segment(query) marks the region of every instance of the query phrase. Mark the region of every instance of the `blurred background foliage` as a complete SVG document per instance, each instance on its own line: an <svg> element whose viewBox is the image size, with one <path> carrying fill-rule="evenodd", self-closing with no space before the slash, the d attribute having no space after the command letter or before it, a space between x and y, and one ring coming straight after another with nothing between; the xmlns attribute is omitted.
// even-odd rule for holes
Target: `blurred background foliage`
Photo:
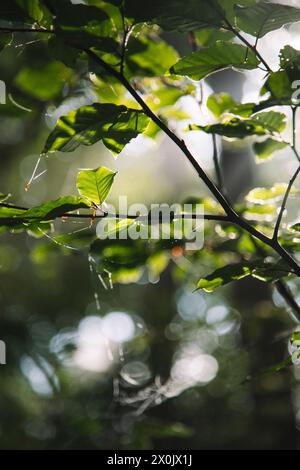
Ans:
<svg viewBox="0 0 300 470"><path fill-rule="evenodd" d="M212 294L194 291L196 279L220 263L228 262L231 255L213 252L208 244L191 261L176 244L151 257L151 247L145 265L131 268L132 251L126 254L124 243L116 254L125 260L121 270L104 264L108 274L104 278L98 275L93 258L86 247L92 236L88 221L56 221L55 234L88 228L79 235L78 245L69 246L67 236L59 243L21 233L1 235L0 254L0 337L7 344L7 364L0 367L0 449L79 449L208 449L249 448L300 449L300 404L299 369L291 367L276 373L262 372L287 357L287 342L294 326L283 301L270 286L252 278L219 289ZM146 137L139 137L122 151L116 160L100 142L91 148L81 147L73 153L56 154L41 161L39 171L48 170L25 190L47 136L63 106L68 110L76 103L91 103L95 89L85 77L84 63L78 76L58 60L51 62L43 42L17 33L11 44L1 54L1 79L7 84L7 105L0 105L1 193L13 193L13 201L30 207L62 195L75 194L75 179L79 168L93 168L104 165L119 171L109 202L117 201L118 195L127 194L130 203L181 202L189 197L199 198L207 195L178 150L167 138L159 134L155 143ZM286 150L277 157L276 166L267 162L255 167L251 146L247 143L218 142L222 153L222 163L229 194L237 201L255 185L273 183L280 172L285 181L294 162ZM203 119L207 114L205 99L211 91L228 91L237 99L249 100L255 93L260 71L241 73L226 70L211 77L204 86L203 106L190 98L181 98L177 111ZM300 28L295 26L275 32L261 41L261 49L271 62L275 61L282 44L299 42ZM210 136L196 132L184 135L207 169L212 172L212 152ZM186 34L165 33L165 38L183 54L191 49ZM225 236L220 226L207 223L206 230L222 242ZM100 99L109 101L109 90L99 87ZM289 284L297 299L300 287L295 281ZM137 256L145 255L146 247L136 244ZM293 205L294 215L298 213L297 203ZM110 271L120 283L110 279Z"/></svg>

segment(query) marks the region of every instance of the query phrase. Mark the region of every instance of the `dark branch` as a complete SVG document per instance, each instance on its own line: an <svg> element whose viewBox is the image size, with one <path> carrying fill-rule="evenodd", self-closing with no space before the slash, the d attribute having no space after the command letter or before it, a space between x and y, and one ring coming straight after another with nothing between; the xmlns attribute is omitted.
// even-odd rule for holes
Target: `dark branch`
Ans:
<svg viewBox="0 0 300 470"><path fill-rule="evenodd" d="M276 288L280 295L281 295L292 310L294 319L299 323L300 321L300 307L295 300L292 293L289 288L282 280L278 280L274 284Z"/></svg>
<svg viewBox="0 0 300 470"><path fill-rule="evenodd" d="M0 27L0 31L3 33L38 33L55 34L55 31L50 29L44 28L29 28L31 27L26 28L8 27Z"/></svg>

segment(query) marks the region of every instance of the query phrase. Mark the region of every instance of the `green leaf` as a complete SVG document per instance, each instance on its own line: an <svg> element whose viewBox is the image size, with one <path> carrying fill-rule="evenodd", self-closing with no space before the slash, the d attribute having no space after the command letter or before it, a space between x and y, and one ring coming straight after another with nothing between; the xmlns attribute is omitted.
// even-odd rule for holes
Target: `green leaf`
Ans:
<svg viewBox="0 0 300 470"><path fill-rule="evenodd" d="M132 75L139 76L157 76L164 75L167 70L178 60L178 55L174 48L158 38L154 40L146 38L133 38L129 43L126 54L126 64Z"/></svg>
<svg viewBox="0 0 300 470"><path fill-rule="evenodd" d="M40 66L36 65L21 69L15 80L16 84L20 90L41 101L47 101L58 97L61 93L65 84L69 82L73 76L73 71L60 62L54 61Z"/></svg>
<svg viewBox="0 0 300 470"><path fill-rule="evenodd" d="M270 112L260 112L253 116L253 121L257 123L263 127L266 130L272 133L277 131L277 133L281 132L285 129L286 123L286 115L283 113L281 113L273 111L268 111Z"/></svg>
<svg viewBox="0 0 300 470"><path fill-rule="evenodd" d="M65 40L58 36L54 36L49 39L48 43L48 47L49 53L54 60L60 61L64 63L68 67L72 68L76 66L76 61L80 55L80 51L74 48L67 45Z"/></svg>
<svg viewBox="0 0 300 470"><path fill-rule="evenodd" d="M260 93L262 95L266 93L266 92L270 92L271 98L277 100L277 104L292 104L291 100L292 96L294 90L293 89L287 71L278 71L276 72L272 72L269 76L264 85ZM276 105L276 101L275 103L272 105Z"/></svg>
<svg viewBox="0 0 300 470"><path fill-rule="evenodd" d="M227 93L217 93L209 96L206 103L208 108L213 114L215 117L220 118L222 114L226 112L232 114L237 115L243 117L249 117L253 114L253 110L256 104L252 103L247 103L241 104L236 102L232 97L232 96Z"/></svg>
<svg viewBox="0 0 300 470"><path fill-rule="evenodd" d="M14 21L18 22L17 21L26 23L26 22L30 21L29 17L24 10L21 5L19 5L17 1L13 0L1 0L0 7L0 16L1 20Z"/></svg>
<svg viewBox="0 0 300 470"><path fill-rule="evenodd" d="M271 204L267 203L263 204L264 205L253 203L255 204L249 203L251 204L247 204L247 206L244 210L243 214L245 218L247 218L251 220L255 219L255 220L268 222L273 220L277 214L277 209L275 204Z"/></svg>
<svg viewBox="0 0 300 470"><path fill-rule="evenodd" d="M124 106L119 106L112 104L96 104L81 107L80 109L70 111L66 116L61 117L58 121L56 126L49 136L44 148L44 153L58 151L69 152L74 150L80 145L92 145L98 141L102 140L105 146L115 153L120 153L128 142L146 129L150 119L140 110L129 109Z"/></svg>
<svg viewBox="0 0 300 470"><path fill-rule="evenodd" d="M177 75L183 75L196 80L200 80L215 72L231 67L239 69L254 69L258 66L259 62L253 51L241 45L219 41L213 46L208 47L184 57L171 67L170 72Z"/></svg>
<svg viewBox="0 0 300 470"><path fill-rule="evenodd" d="M225 23L220 12L217 10L218 4L216 0L186 0L183 6L182 1L174 0L153 0L150 2L142 2L139 0L126 0L125 7L126 16L134 19L135 23L144 22L151 22L159 25L165 30L169 31L173 30L187 32L197 29L205 28L213 26L220 27Z"/></svg>
<svg viewBox="0 0 300 470"><path fill-rule="evenodd" d="M223 29L211 28L204 28L194 33L197 44L202 47L212 46L218 41L230 41L233 37L234 39L234 35L231 31L227 31Z"/></svg>
<svg viewBox="0 0 300 470"><path fill-rule="evenodd" d="M285 193L287 189L288 185L285 183L276 183L273 187L269 188L256 188L252 190L246 195L245 199L249 202L254 203L263 204L267 201L275 201L281 198ZM292 186L290 194L292 195L297 193L297 189Z"/></svg>
<svg viewBox="0 0 300 470"><path fill-rule="evenodd" d="M6 33L2 33L4 34L0 34L0 52L8 45L12 42L13 36L12 34Z"/></svg>
<svg viewBox="0 0 300 470"><path fill-rule="evenodd" d="M259 263L258 266L254 267L251 274L255 278L265 282L274 282L278 280L291 274L291 269L284 261L280 260L276 264L268 262L264 263Z"/></svg>
<svg viewBox="0 0 300 470"><path fill-rule="evenodd" d="M41 219L46 220L51 220L61 216L66 213L83 208L91 207L86 199L80 197L74 196L64 196L66 197L61 197L55 200L49 201L39 206L30 209L21 215L25 217L32 217Z"/></svg>
<svg viewBox="0 0 300 470"><path fill-rule="evenodd" d="M300 331L295 331L292 335L290 339L291 343L293 343L296 348L299 348L300 346Z"/></svg>
<svg viewBox="0 0 300 470"><path fill-rule="evenodd" d="M107 12L97 6L80 4L60 4L56 9L57 13L55 19L56 33L61 40L82 48L87 48L94 47L97 51L112 52L116 52L118 48L118 43L114 38L116 31L113 23Z"/></svg>
<svg viewBox="0 0 300 470"><path fill-rule="evenodd" d="M225 285L233 281L241 279L250 275L251 273L251 268L249 263L240 263L238 264L231 264L224 267L218 269L211 274L203 278L198 282L197 287L198 289L202 289L208 292L212 292L214 290L218 287Z"/></svg>
<svg viewBox="0 0 300 470"><path fill-rule="evenodd" d="M293 231L300 232L300 223L296 223L289 227L289 229Z"/></svg>
<svg viewBox="0 0 300 470"><path fill-rule="evenodd" d="M255 153L259 160L264 160L268 159L273 156L274 152L281 150L285 148L289 145L287 142L280 141L270 138L269 138L261 142L256 142L253 147Z"/></svg>
<svg viewBox="0 0 300 470"><path fill-rule="evenodd" d="M288 76L289 80L291 84L296 80L300 78L300 51L293 48L293 47L286 45L282 50L281 48L279 56L280 60L280 68L286 72Z"/></svg>
<svg viewBox="0 0 300 470"><path fill-rule="evenodd" d="M95 36L105 37L110 35L113 29L113 25L107 13L102 9L96 6L92 6L81 4L76 4L61 2L56 6L55 26L61 32L71 37L78 32L85 33Z"/></svg>
<svg viewBox="0 0 300 470"><path fill-rule="evenodd" d="M265 282L274 282L281 278L291 274L291 270L287 264L281 260L275 263L258 261L256 262L244 262L235 264L231 264L218 269L211 274L203 278L198 282L197 287L198 289L202 289L210 293L218 287L223 286L233 281L239 280L250 275L255 278Z"/></svg>
<svg viewBox="0 0 300 470"><path fill-rule="evenodd" d="M213 114L215 117L219 118L224 112L229 111L234 107L235 107L237 103L236 102L230 94L226 93L217 93L209 96L206 103L208 108Z"/></svg>
<svg viewBox="0 0 300 470"><path fill-rule="evenodd" d="M95 205L99 205L103 203L107 196L113 183L114 178L116 173L104 167L100 167L94 170L82 170L78 173L77 182L77 187L79 192L81 196L85 197L89 200Z"/></svg>
<svg viewBox="0 0 300 470"><path fill-rule="evenodd" d="M281 132L284 128L286 124L286 118L285 114L272 111L267 112L256 113L254 116L248 119L242 119L232 116L227 117L220 123L205 126L193 125L195 124L189 125L189 130L201 130L209 134L216 134L232 138L243 138L254 135L259 135L272 134L276 132Z"/></svg>
<svg viewBox="0 0 300 470"><path fill-rule="evenodd" d="M5 207L0 205L0 219L1 223L3 223L3 219L5 219L17 217L24 214L25 211L20 209L16 209L13 207ZM2 218L2 222L1 220Z"/></svg>
<svg viewBox="0 0 300 470"><path fill-rule="evenodd" d="M23 8L23 10L27 12L28 16L34 20L35 21L40 22L43 18L43 10L41 4L39 0L18 0L19 5Z"/></svg>
<svg viewBox="0 0 300 470"><path fill-rule="evenodd" d="M260 2L258 4L248 7L236 5L235 9L236 13L236 23L239 29L247 33L260 38L270 32L280 28L287 24L300 21L300 9L289 6L271 3Z"/></svg>

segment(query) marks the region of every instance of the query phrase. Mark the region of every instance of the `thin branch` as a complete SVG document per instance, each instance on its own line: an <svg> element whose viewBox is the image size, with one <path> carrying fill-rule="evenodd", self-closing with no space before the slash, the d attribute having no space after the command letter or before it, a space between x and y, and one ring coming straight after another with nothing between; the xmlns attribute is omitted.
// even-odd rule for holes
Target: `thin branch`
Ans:
<svg viewBox="0 0 300 470"><path fill-rule="evenodd" d="M299 165L293 176L290 180L284 196L280 210L277 219L273 235L273 238L276 242L278 239L278 235L283 215L286 208L286 206L292 187L300 171L300 165Z"/></svg>
<svg viewBox="0 0 300 470"><path fill-rule="evenodd" d="M291 307L293 319L298 323L300 322L300 307L296 301L295 300L292 293L287 285L281 280L277 280L274 284L279 294L283 297L287 304Z"/></svg>
<svg viewBox="0 0 300 470"><path fill-rule="evenodd" d="M273 238L277 243L278 240L278 235L282 219L292 187L300 171L300 164L295 172L293 176L290 180L284 196L274 229ZM296 114L297 108L292 107L292 142L291 147L296 156L299 161L300 157L297 151L296 146Z"/></svg>
<svg viewBox="0 0 300 470"><path fill-rule="evenodd" d="M272 72L272 70L268 64L262 56L257 50L255 46L254 46L235 29L231 24L226 17L223 16L223 19L226 25L228 30L235 34L236 37L241 41L250 49L251 49L256 56L265 67L268 72Z"/></svg>
<svg viewBox="0 0 300 470"><path fill-rule="evenodd" d="M224 192L224 188L222 174L219 162L217 145L216 136L216 134L212 134L213 148L213 159L215 170L218 188L220 189L220 191Z"/></svg>
<svg viewBox="0 0 300 470"><path fill-rule="evenodd" d="M55 31L50 29L44 28L29 28L7 27L2 27L4 26L0 27L0 31L3 33L38 33L55 34Z"/></svg>
<svg viewBox="0 0 300 470"><path fill-rule="evenodd" d="M292 293L289 288L282 279L275 281L274 283L274 287L283 298L287 304L292 308L292 312L290 312L292 319L298 323L300 322L300 307L294 298ZM267 254L263 247L259 245L255 239L251 236L251 240L256 251L260 256L265 257L267 256Z"/></svg>
<svg viewBox="0 0 300 470"><path fill-rule="evenodd" d="M128 31L126 27L126 22L124 8L122 4L120 7L120 11L122 19L123 31L123 36L121 48L121 60L120 71L121 75L124 75L124 69L125 55L126 51L127 37Z"/></svg>
<svg viewBox="0 0 300 470"><path fill-rule="evenodd" d="M292 111L292 147L298 158L299 156L297 151L296 138L296 121L297 107L293 106L291 107Z"/></svg>

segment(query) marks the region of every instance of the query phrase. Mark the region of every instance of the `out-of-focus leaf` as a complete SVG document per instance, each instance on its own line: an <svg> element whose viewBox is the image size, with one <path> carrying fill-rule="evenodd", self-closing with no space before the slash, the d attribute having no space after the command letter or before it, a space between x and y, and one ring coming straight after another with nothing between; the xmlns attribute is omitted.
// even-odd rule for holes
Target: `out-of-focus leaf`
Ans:
<svg viewBox="0 0 300 470"><path fill-rule="evenodd" d="M280 68L286 72L289 78L291 84L296 80L300 78L300 51L295 49L287 44L283 49L280 50Z"/></svg>
<svg viewBox="0 0 300 470"><path fill-rule="evenodd" d="M221 29L213 28L204 28L194 33L197 44L202 47L212 46L218 41L229 41L235 36L232 32Z"/></svg>
<svg viewBox="0 0 300 470"><path fill-rule="evenodd" d="M210 0L209 2L205 0L186 0L183 6L182 1L174 0L153 0L150 2L142 2L138 0L126 0L125 5L125 10L126 16L133 18L136 23L143 22L151 22L159 25L164 29L168 31L176 30L177 31L191 31L197 29L205 28L213 26L222 26L224 22L221 16L221 12L218 11L219 6L216 0Z"/></svg>
<svg viewBox="0 0 300 470"><path fill-rule="evenodd" d="M163 41L158 39L154 40L146 38L134 38L129 43L126 55L126 64L132 74L136 76L159 76L164 74L178 59L178 55L173 47Z"/></svg>
<svg viewBox="0 0 300 470"><path fill-rule="evenodd" d="M97 6L80 4L76 4L61 2L56 5L55 26L61 31L69 34L76 33L78 31L96 36L104 37L111 34L113 26L109 17L105 11Z"/></svg>
<svg viewBox="0 0 300 470"><path fill-rule="evenodd" d="M208 97L207 102L207 106L209 110L213 113L215 117L219 118L224 112L229 111L232 107L236 106L236 102L230 94L226 93L220 93L216 94L213 94Z"/></svg>
<svg viewBox="0 0 300 470"><path fill-rule="evenodd" d="M256 142L253 147L255 153L259 160L263 161L273 156L274 152L281 150L287 147L288 143L283 141L279 141L275 139L269 138L262 142Z"/></svg>
<svg viewBox="0 0 300 470"><path fill-rule="evenodd" d="M73 75L72 69L67 68L63 63L56 61L55 61L44 64L40 67L35 66L33 67L24 67L19 73L16 78L16 84L20 90L42 101L47 101L58 97L66 83L70 81Z"/></svg>
<svg viewBox="0 0 300 470"><path fill-rule="evenodd" d="M161 251L154 254L148 258L147 262L147 266L152 276L156 277L158 276L165 270L169 263L170 259L170 255L165 251Z"/></svg>
<svg viewBox="0 0 300 470"><path fill-rule="evenodd" d="M225 285L233 281L241 279L250 275L251 273L251 268L249 263L240 263L226 266L218 269L211 274L201 279L200 280L197 285L197 289L202 289L208 292L212 292L214 290L218 287Z"/></svg>
<svg viewBox="0 0 300 470"><path fill-rule="evenodd" d="M289 227L292 231L300 232L300 223L297 223L292 225Z"/></svg>
<svg viewBox="0 0 300 470"><path fill-rule="evenodd" d="M171 67L170 72L176 75L183 75L196 80L200 80L215 72L231 67L239 69L253 69L258 66L259 62L253 51L241 45L219 41L213 46L208 47L184 57Z"/></svg>
<svg viewBox="0 0 300 470"><path fill-rule="evenodd" d="M129 109L124 106L117 106L113 104L96 104L81 107L80 109L70 111L66 116L61 117L58 121L56 126L49 136L44 148L44 153L58 151L69 152L74 150L80 145L92 145L98 141L102 140L106 147L115 153L119 153L130 140L134 138L140 133L144 132L149 122L149 118L142 112L138 110Z"/></svg>
<svg viewBox="0 0 300 470"><path fill-rule="evenodd" d="M114 240L106 239L104 240L96 240L91 247L91 253L97 264L97 270L101 273L109 272L112 276L112 280L117 282L126 283L137 282L143 273L145 264L147 259L150 255L149 245L144 243L140 240L133 240L129 239L123 240Z"/></svg>
<svg viewBox="0 0 300 470"><path fill-rule="evenodd" d="M59 39L70 44L73 44L78 47L85 48L93 47L97 50L107 52L115 52L118 47L118 43L113 38L115 31L114 25L109 16L104 9L93 5L75 4L61 3L56 8L55 22L56 32Z"/></svg>
<svg viewBox="0 0 300 470"><path fill-rule="evenodd" d="M210 293L218 287L223 286L233 281L239 280L250 275L265 282L274 282L283 277L285 277L291 274L291 270L284 262L280 261L276 263L264 262L256 261L258 262L246 262L228 265L218 269L211 274L203 278L198 282L197 287L198 289L202 289Z"/></svg>
<svg viewBox="0 0 300 470"><path fill-rule="evenodd" d="M232 97L232 96L227 93L217 93L209 96L207 100L207 106L209 110L213 113L215 117L220 118L222 114L226 112L232 114L237 115L243 117L249 117L253 114L253 110L256 104L252 103L243 103L245 104L237 103Z"/></svg>
<svg viewBox="0 0 300 470"><path fill-rule="evenodd" d="M67 67L74 67L77 59L80 53L80 51L74 48L67 45L65 41L61 37L54 36L49 39L48 43L48 47L50 55L56 60L63 62Z"/></svg>
<svg viewBox="0 0 300 470"><path fill-rule="evenodd" d="M79 192L81 196L85 197L93 203L97 205L103 203L107 196L113 183L114 178L116 173L104 167L100 167L94 170L82 170L78 173L77 180L77 187Z"/></svg>
<svg viewBox="0 0 300 470"><path fill-rule="evenodd" d="M12 34L6 33L2 34L0 34L0 52L8 45L12 42Z"/></svg>
<svg viewBox="0 0 300 470"><path fill-rule="evenodd" d="M276 263L259 263L252 271L251 275L255 278L261 280L265 282L274 282L278 280L291 274L291 269L285 262L280 260Z"/></svg>
<svg viewBox="0 0 300 470"><path fill-rule="evenodd" d="M285 114L272 111L267 112L261 112L248 119L242 119L232 116L226 117L223 122L205 126L193 125L195 124L189 125L189 130L201 130L207 133L220 135L233 138L242 138L253 135L259 135L272 134L275 132L281 132L284 128L286 124L286 118Z"/></svg>
<svg viewBox="0 0 300 470"><path fill-rule="evenodd" d="M267 201L275 201L281 198L285 194L288 185L285 183L276 183L273 187L269 188L256 188L252 190L246 195L245 199L249 202L254 203L263 204ZM291 189L290 194L293 195L297 193L297 189L293 186Z"/></svg>
<svg viewBox="0 0 300 470"><path fill-rule="evenodd" d="M277 100L273 105L280 104L292 104L291 99L294 90L293 89L288 75L285 70L280 70L282 71L273 72L270 74L263 87L261 91L261 96L267 92L271 93L271 98Z"/></svg>
<svg viewBox="0 0 300 470"><path fill-rule="evenodd" d="M247 33L257 37L262 37L268 33L277 29L278 29L287 24L300 21L300 9L285 5L271 3L259 2L258 4L248 7L236 5L235 9L236 13L236 23L239 29Z"/></svg>
<svg viewBox="0 0 300 470"><path fill-rule="evenodd" d="M30 22L30 18L29 16L19 3L15 0L1 0L0 7L0 19L3 20L25 22L23 23Z"/></svg>
<svg viewBox="0 0 300 470"><path fill-rule="evenodd" d="M16 209L13 207L4 207L0 205L0 224L5 224L5 220L19 217L24 214L25 211L24 210Z"/></svg>
<svg viewBox="0 0 300 470"><path fill-rule="evenodd" d="M42 22L41 21L43 17L43 7L40 1L41 0L17 0L19 4L28 15L31 18L35 21L40 22Z"/></svg>
<svg viewBox="0 0 300 470"><path fill-rule="evenodd" d="M273 220L277 214L276 206L274 204L266 203L262 205L261 204L257 204L249 203L243 212L243 216L249 220L265 221L266 222Z"/></svg>

